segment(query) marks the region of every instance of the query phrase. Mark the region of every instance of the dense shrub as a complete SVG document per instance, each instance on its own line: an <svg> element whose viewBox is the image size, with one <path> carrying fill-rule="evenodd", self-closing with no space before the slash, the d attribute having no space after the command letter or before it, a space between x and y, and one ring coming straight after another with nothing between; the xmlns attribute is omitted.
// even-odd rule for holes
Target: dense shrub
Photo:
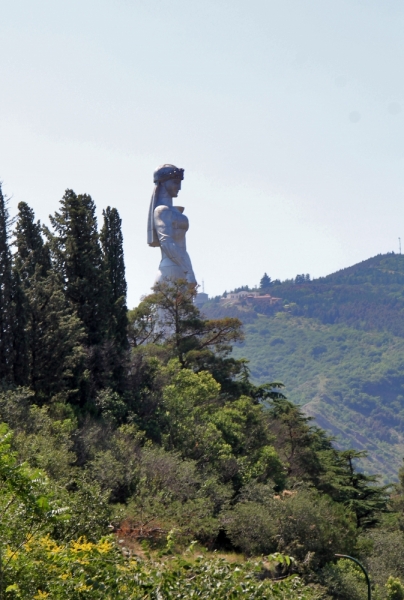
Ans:
<svg viewBox="0 0 404 600"><path fill-rule="evenodd" d="M277 547L275 536L277 532L277 526L270 509L268 505L260 504L256 502L244 502L236 505L234 509L225 513L222 519L222 523L231 542L248 555L254 555L273 552Z"/></svg>
<svg viewBox="0 0 404 600"><path fill-rule="evenodd" d="M367 533L365 539L371 545L366 548L366 556L363 557L367 564L370 571L373 575L373 580L381 586L385 583L389 576L399 577L404 581L404 533L400 530L380 530L378 529Z"/></svg>
<svg viewBox="0 0 404 600"><path fill-rule="evenodd" d="M404 600L404 587L400 580L400 579L390 576L387 582L386 586L387 596L387 600Z"/></svg>
<svg viewBox="0 0 404 600"><path fill-rule="evenodd" d="M355 565L352 561L345 559L341 559L335 564L330 564L325 567L321 574L321 581L327 588L329 592L335 600L362 600L367 597L367 585L363 574L359 567Z"/></svg>
<svg viewBox="0 0 404 600"><path fill-rule="evenodd" d="M335 552L352 552L356 540L353 516L341 506L314 490L300 490L302 491L285 493L281 496L269 497L262 504L255 501L242 501L225 513L223 524L232 543L248 554L264 554L276 550L293 556L300 561L304 561L309 554L311 566L317 568L332 560Z"/></svg>
<svg viewBox="0 0 404 600"><path fill-rule="evenodd" d="M84 538L66 545L59 545L47 537L32 540L8 562L5 577L7 598L21 598L71 600L115 598L113 600L166 600L199 598L207 600L211 599L234 600L241 598L249 598L259 600L315 600L321 598L321 590L306 585L295 575L277 583L262 578L263 566L258 562L239 563L231 564L219 558L210 559L199 557L194 560L177 558L161 561L125 556L108 537L96 543L87 542Z"/></svg>

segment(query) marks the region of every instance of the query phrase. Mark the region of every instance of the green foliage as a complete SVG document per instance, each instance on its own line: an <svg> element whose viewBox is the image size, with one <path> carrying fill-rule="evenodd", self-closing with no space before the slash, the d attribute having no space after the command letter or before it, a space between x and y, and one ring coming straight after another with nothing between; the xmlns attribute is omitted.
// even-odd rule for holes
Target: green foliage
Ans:
<svg viewBox="0 0 404 600"><path fill-rule="evenodd" d="M112 508L108 501L109 499L109 493L105 491L85 473L79 471L71 472L69 480L63 487L57 486L55 491L63 504L68 507L70 518L56 522L50 530L51 535L54 539L66 541L79 538L84 535L90 540L95 542L101 538L108 530L112 514Z"/></svg>
<svg viewBox="0 0 404 600"><path fill-rule="evenodd" d="M398 594L401 587L395 582L385 585L389 577L403 577L401 562L404 496L402 481L389 501L387 488L377 484L377 478L357 471L356 463L364 456L360 449L336 449L332 438L312 423L297 405L284 397L280 377L295 384L305 373L299 399L317 407L320 383L326 391L329 379L313 384L319 365L334 369L332 394L339 400L324 402L339 419L340 406L360 404L366 427L385 417L401 419L399 399L373 400L383 369L372 375L376 388L360 387L361 376L346 348L353 341L374 344L365 350L361 368L381 360L375 349L391 343L390 334L346 327L348 310L332 325L320 315L332 294L326 281L304 284L271 282L271 290L283 289L286 307L271 308L266 318L245 303L231 315L205 318L194 303L196 288L185 281L162 282L128 315L125 304L126 289L121 222L117 209L106 208L102 231L98 233L92 197L67 190L44 243L40 224L27 204L20 203L15 236L16 254L11 258L8 238L10 225L4 201L0 216L0 290L3 295L0 338L11 343L3 357L3 379L0 394L0 418L14 431L0 430L0 499L3 590L9 598L214 598L324 598L328 591L336 597L358 597L360 587L350 566L332 564L335 552L357 553L375 572L378 594ZM194 545L254 554L271 553L266 561L235 564L216 558L193 558ZM396 359L395 385L401 386L398 344L388 350ZM240 353L259 340L250 366ZM311 295L318 285L324 286L318 311ZM238 315L248 322L246 344ZM186 559L176 554L190 544ZM400 305L399 290L388 289ZM395 559L389 555L388 547L395 547ZM327 589L311 584L322 580ZM290 573L299 573L309 585ZM341 364L350 375L342 377ZM210 305L221 311L219 301Z"/></svg>
<svg viewBox="0 0 404 600"><path fill-rule="evenodd" d="M234 380L242 371L242 363L229 357L232 343L242 339L241 323L238 319L230 318L208 320L203 317L194 302L197 292L195 286L182 279L157 283L154 287L152 294L144 298L142 303L131 316L131 335L136 347L143 339L162 343L170 357L176 357L183 368L191 368L195 370L208 370L222 386L224 391L237 394L239 390Z"/></svg>
<svg viewBox="0 0 404 600"><path fill-rule="evenodd" d="M285 399L274 399L269 412L273 420L270 425L272 431L276 433L276 445L281 457L287 465L289 478L293 481L300 478L313 484L324 493L328 494L333 500L344 504L355 515L357 528L368 528L374 526L378 521L380 513L386 510L388 495L388 486L377 485L378 476L369 476L357 471L354 465L354 461L363 455L353 450L343 451L336 451L332 444L332 439L326 436L322 430L310 424L310 419L304 416L300 409Z"/></svg>
<svg viewBox="0 0 404 600"><path fill-rule="evenodd" d="M99 408L102 418L108 422L121 423L127 412L127 406L118 393L109 388L98 391L95 401L97 408Z"/></svg>
<svg viewBox="0 0 404 600"><path fill-rule="evenodd" d="M170 450L179 449L184 457L196 460L199 467L203 469L217 469L225 479L229 476L228 471L231 464L231 479L245 483L253 479L265 481L271 479L281 486L284 482L284 469L275 449L271 443L272 439L265 426L263 407L254 403L251 398L242 395L238 400L224 401L220 395L220 386L208 372L195 373L186 369L178 370L173 362L168 368L175 369L170 384L163 389L162 418L163 446Z"/></svg>
<svg viewBox="0 0 404 600"><path fill-rule="evenodd" d="M246 359L235 359L230 356L232 344L243 339L240 320L235 318L205 319L194 303L196 292L195 286L183 280L177 280L172 282L161 282L153 288L154 293L144 298L140 305L129 314L129 339L134 349L145 343L157 345L160 351L160 358L164 357L166 361L173 357L178 358L182 367L198 371L208 371L221 386L221 392L228 397L238 398L242 394L248 395L256 401L284 397L279 391L283 384L276 382L255 386L251 381Z"/></svg>
<svg viewBox="0 0 404 600"><path fill-rule="evenodd" d="M106 277L108 284L108 307L106 312L106 316L108 320L108 337L114 341L117 348L125 350L128 344L127 335L127 313L126 300L127 286L125 276L125 269L123 249L123 238L121 228L121 220L117 210L108 206L103 212L104 222L101 232L100 237L103 253L104 268L106 269Z"/></svg>
<svg viewBox="0 0 404 600"><path fill-rule="evenodd" d="M145 344L155 343L162 339L164 333L157 328L158 314L148 302L142 301L138 306L133 309L128 311L128 340L132 348L136 348Z"/></svg>
<svg viewBox="0 0 404 600"><path fill-rule="evenodd" d="M24 202L18 203L18 213L15 231L15 238L14 243L17 251L15 259L16 267L20 275L22 281L26 286L30 286L30 281L34 276L45 277L51 267L49 248L44 244L41 232L42 230L40 221L35 222L35 218L34 211Z"/></svg>
<svg viewBox="0 0 404 600"><path fill-rule="evenodd" d="M356 471L353 465L354 460L360 458L362 454L351 450L349 451L341 452L338 457L342 464L339 473L334 473L334 481L332 493L333 497L338 496L338 500L343 502L356 516L357 527L367 528L372 527L378 522L378 515L385 509L388 498L387 490L389 486L377 486L378 476L368 476L363 473Z"/></svg>
<svg viewBox="0 0 404 600"><path fill-rule="evenodd" d="M332 597L338 600L362 600L367 597L367 584L363 573L360 568L351 561L347 559L342 559L334 564L331 563L322 570L321 577L321 581L327 588Z"/></svg>
<svg viewBox="0 0 404 600"><path fill-rule="evenodd" d="M4 198L0 184L0 381L5 380L9 382L13 380L13 361L14 359L13 340L14 307L13 300L12 262L9 244L10 228L10 220L5 197Z"/></svg>
<svg viewBox="0 0 404 600"><path fill-rule="evenodd" d="M117 211L108 207L104 214L104 225L100 235L97 229L97 220L95 214L95 204L88 194L76 195L73 190L66 190L60 204L60 211L50 217L54 232L46 231L50 246L53 270L62 283L64 295L72 317L77 317L84 331L84 343L86 347L86 367L79 382L77 399L86 412L93 404L97 392L109 387L122 395L126 387L127 355L128 343L126 335L127 323L125 270L123 256L121 221Z"/></svg>
<svg viewBox="0 0 404 600"><path fill-rule="evenodd" d="M209 415L218 399L220 387L210 374L205 372L195 373L189 370L183 370L175 374L171 384L165 387L163 394L163 407L165 422L164 430L168 432L163 434L164 446L168 449L179 448L185 457L194 458L206 463L216 463L221 457L226 458L231 450L222 439L220 433L209 419Z"/></svg>
<svg viewBox="0 0 404 600"><path fill-rule="evenodd" d="M400 579L390 576L388 580L386 585L387 593L387 600L404 600L404 587L400 580Z"/></svg>
<svg viewBox="0 0 404 600"><path fill-rule="evenodd" d="M14 257L14 304L15 308L14 337L14 382L18 385L32 385L32 375L36 368L36 350L35 346L37 342L36 334L41 331L43 335L43 323L36 323L37 315L33 314L32 300L35 299L38 289L51 267L49 248L44 244L41 233L41 226L39 221L35 223L33 210L24 202L19 202L18 207L18 215L14 234L15 238L13 242L17 250ZM42 347L42 339L38 344ZM26 294L30 289L29 298Z"/></svg>
<svg viewBox="0 0 404 600"><path fill-rule="evenodd" d="M67 418L62 420L50 417L48 407L40 408L36 405L32 405L27 408L27 419L29 419L29 426L14 431L14 445L18 450L18 455L21 460L28 462L33 468L37 468L45 472L52 478L60 481L69 477L70 466L75 460L75 456L72 450L73 444L71 437L76 425L75 420Z"/></svg>
<svg viewBox="0 0 404 600"><path fill-rule="evenodd" d="M194 560L187 560L181 557L168 560L140 560L135 557L125 557L108 537L95 544L82 539L61 547L45 537L33 540L29 547L20 552L12 563L13 569L8 578L7 592L10 598L32 598L39 600L47 597L70 600L78 600L82 598L101 599L105 598L142 600L163 598L167 600L197 598L212 599L218 597L231 600L242 597L266 600L287 600L291 599L308 600L320 599L320 592L314 587L305 586L296 575L279 582L273 582L259 577L263 570L262 563L253 562L230 564L222 559L207 559L200 556Z"/></svg>
<svg viewBox="0 0 404 600"><path fill-rule="evenodd" d="M404 578L404 537L403 532L399 530L395 530L385 526L374 530L367 533L361 541L366 546L362 552L363 560L365 560L372 575L372 580L381 587L385 584L389 576Z"/></svg>
<svg viewBox="0 0 404 600"><path fill-rule="evenodd" d="M276 537L277 533L277 525L271 514L271 506L251 501L238 503L234 509L229 511L223 515L222 522L228 536L232 543L242 551L248 555L256 555L273 552L277 549Z"/></svg>
<svg viewBox="0 0 404 600"><path fill-rule="evenodd" d="M13 339L13 382L17 385L28 385L29 381L29 361L27 331L27 305L26 298L21 280L19 271L14 267L13 274L13 292L12 290L14 308Z"/></svg>
<svg viewBox="0 0 404 600"><path fill-rule="evenodd" d="M360 460L367 473L382 472L387 481L395 478L403 454L401 435L404 420L403 370L402 355L404 348L404 287L404 256L389 254L377 256L347 269L312 282L308 285L297 285L293 282L271 283L271 294L282 299L283 303L273 306L234 305L224 307L212 301L204 305L204 312L209 318L230 316L241 320L245 325L245 342L236 346L232 355L236 358L245 357L249 360L253 383L277 380L287 383L287 395L293 402L304 406L307 413L316 418L318 424L338 437L338 444L345 448L351 447L369 452L367 457Z"/></svg>
<svg viewBox="0 0 404 600"><path fill-rule="evenodd" d="M18 464L16 454L11 450L12 434L3 422L0 426L0 594L2 598L6 581L12 566L12 562L20 550L29 542L33 535L43 531L64 511L52 501L48 483L43 473L30 469L27 463Z"/></svg>
<svg viewBox="0 0 404 600"><path fill-rule="evenodd" d="M25 203L20 203L15 232L15 244L17 251L14 257L14 298L15 312L14 335L14 382L20 385L29 385L34 391L38 402L43 402L59 394L72 401L77 396L84 369L84 351L82 347L84 332L82 324L66 298L61 278L52 271L49 250L42 240L40 223L34 221L34 211Z"/></svg>
<svg viewBox="0 0 404 600"><path fill-rule="evenodd" d="M296 492L285 492L280 496L268 496L263 503L252 500L241 500L233 510L225 512L223 524L232 542L248 554L259 554L277 551L291 555L300 561L309 560L311 568L317 569L332 559L336 551L351 552L356 541L354 520L342 507L314 490L300 490Z"/></svg>
<svg viewBox="0 0 404 600"><path fill-rule="evenodd" d="M264 273L264 274L260 281L260 289L263 290L271 285L271 278L266 274L268 273Z"/></svg>
<svg viewBox="0 0 404 600"><path fill-rule="evenodd" d="M292 403L304 406L305 413L314 417L320 426L336 436L340 447L368 451L368 456L360 462L369 473L382 472L387 480L392 479L401 465L402 448L401 433L404 421L404 396L401 389L404 384L402 358L404 350L404 340L392 333L357 329L343 324L324 324L313 318L293 315L285 310L271 317L259 316L251 323L245 324L245 342L240 346L235 346L233 352L234 358L248 357L253 382L257 384L275 380L287 383L287 394ZM243 312L238 310L238 316L243 320ZM303 287L312 289L312 284Z"/></svg>
<svg viewBox="0 0 404 600"><path fill-rule="evenodd" d="M71 302L84 326L89 345L98 344L104 339L106 319L105 308L105 299L106 285L102 263L102 257L95 213L95 204L88 194L76 195L73 190L66 190L60 204L60 211L50 218L55 234L48 232L52 253L52 257L56 270L64 282L67 299Z"/></svg>
<svg viewBox="0 0 404 600"><path fill-rule="evenodd" d="M46 278L32 278L30 287L26 290L28 321L26 331L29 356L29 385L34 391L39 402L43 402L52 397L58 396L62 399L77 402L84 375L85 357L85 351L83 347L85 336L82 323L67 301L60 280L54 273L50 273Z"/></svg>
<svg viewBox="0 0 404 600"><path fill-rule="evenodd" d="M111 422L103 427L87 425L82 434L84 439L82 441L87 448L87 471L90 477L107 493L116 501L120 500L124 501L128 499L135 490L136 482L138 481L140 448L143 442L144 434L133 425L123 425L116 430L112 429Z"/></svg>

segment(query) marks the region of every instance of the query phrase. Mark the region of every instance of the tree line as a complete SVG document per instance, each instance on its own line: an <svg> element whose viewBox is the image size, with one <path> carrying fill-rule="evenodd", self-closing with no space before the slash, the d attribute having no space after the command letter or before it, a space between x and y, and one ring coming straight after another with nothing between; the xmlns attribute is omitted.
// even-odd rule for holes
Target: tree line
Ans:
<svg viewBox="0 0 404 600"><path fill-rule="evenodd" d="M10 218L6 200L0 188L0 378L3 383L31 387L39 403L55 396L84 407L98 390L109 387L117 391L123 391L125 354L128 348L127 333L126 281L120 216L115 208L107 207L103 212L103 227L98 232L94 201L88 194L76 195L73 190L66 190L57 212L50 217L51 227L45 227L35 220L34 211L24 202L18 203L18 213L15 219Z"/></svg>
<svg viewBox="0 0 404 600"><path fill-rule="evenodd" d="M15 223L9 216L5 198L0 195L0 378L0 514L6 517L0 520L0 592L24 598L58 598L111 597L152 598L161 595L157 573L168 583L161 597L179 598L197 584L206 586L205 598L215 598L224 581L239 595L251 584L250 597L326 598L329 593L344 600L360 598L360 587L351 586L352 574L334 565L335 552L360 555L370 562L383 553L392 533L398 537L404 513L404 487L396 486L394 498L376 476L360 472L356 465L362 454L354 449L340 451L330 438L285 397L282 382L253 383L246 359L235 359L232 345L243 341L242 323L237 317L206 318L195 305L196 287L180 280L159 283L133 310L127 311L121 218L115 208L104 209L102 226L99 232L92 197L67 190L47 229L36 220L32 208L20 202ZM263 564L233 569L215 561L156 563L168 554L187 552L196 544L208 550L230 550L250 556L274 554L275 567L272 573ZM387 560L379 579L383 586L388 575L402 572ZM298 579L286 579L284 587L259 580L300 575ZM388 514L388 530L383 527Z"/></svg>

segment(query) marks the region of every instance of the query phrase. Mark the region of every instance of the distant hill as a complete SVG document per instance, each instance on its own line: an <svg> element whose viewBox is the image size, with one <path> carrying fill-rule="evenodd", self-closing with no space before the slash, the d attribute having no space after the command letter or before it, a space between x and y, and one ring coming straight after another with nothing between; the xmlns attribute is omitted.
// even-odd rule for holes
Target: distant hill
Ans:
<svg viewBox="0 0 404 600"><path fill-rule="evenodd" d="M367 471L381 473L388 479L395 477L404 457L404 255L389 254L377 256L323 278L300 284L289 282L272 285L264 291L283 300L279 306L245 302L225 308L217 299L204 305L203 310L207 316L238 316L245 324L246 340L234 349L235 356L249 358L252 375L256 382L281 381L285 384L287 397L303 406L306 413L314 417L316 423L337 437L337 444L342 447L350 446L368 451L369 456L364 465Z"/></svg>

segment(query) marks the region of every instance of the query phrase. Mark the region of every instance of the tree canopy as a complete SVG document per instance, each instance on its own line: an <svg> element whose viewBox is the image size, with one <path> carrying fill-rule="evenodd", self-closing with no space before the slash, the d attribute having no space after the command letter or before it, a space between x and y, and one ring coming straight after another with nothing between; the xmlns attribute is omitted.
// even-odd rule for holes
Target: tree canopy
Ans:
<svg viewBox="0 0 404 600"><path fill-rule="evenodd" d="M121 222L117 209L106 207L99 232L92 197L67 190L51 221L52 230L42 228L28 204L20 203L14 233L4 197L0 196L0 374L0 507L3 517L0 524L0 596L20 598L105 598L180 598L203 593L205 598L229 597L318 599L331 595L342 600L360 598L360 583L345 564L335 564L335 553L355 554L373 565L380 554L382 567L375 569L378 584L390 596L401 591L402 563L388 559L387 546L394 542L398 557L404 556L402 533L404 498L402 482L392 490L358 468L359 450L338 448L333 439L287 398L281 381L253 382L247 359L235 356L245 341L242 322L235 316L206 317L195 304L196 287L181 280L160 282L135 308L127 312L125 271ZM217 550L256 558L233 567L231 562L205 553ZM192 554L195 544L204 558Z"/></svg>

